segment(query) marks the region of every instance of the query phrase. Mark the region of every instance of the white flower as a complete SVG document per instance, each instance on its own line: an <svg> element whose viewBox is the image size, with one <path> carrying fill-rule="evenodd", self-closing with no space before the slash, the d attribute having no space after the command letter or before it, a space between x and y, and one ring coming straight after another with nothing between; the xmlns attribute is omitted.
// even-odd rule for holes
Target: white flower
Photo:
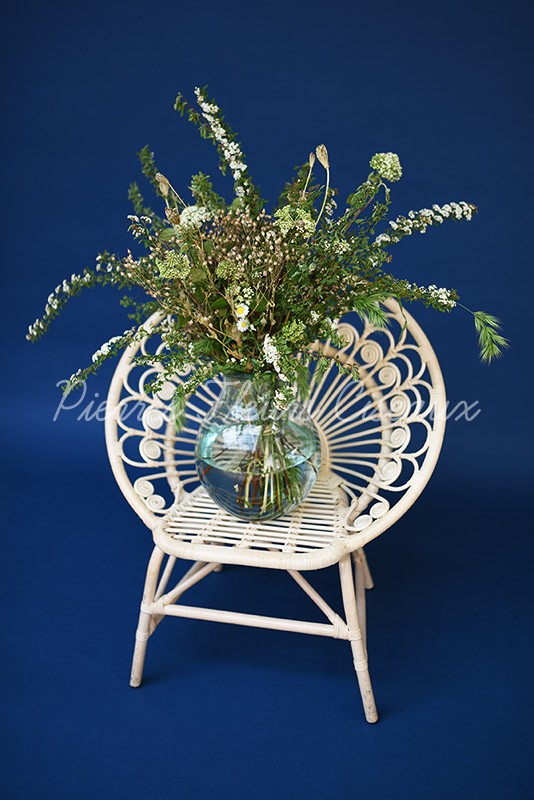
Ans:
<svg viewBox="0 0 534 800"><path fill-rule="evenodd" d="M341 240L334 242L332 248L335 255L342 256L350 249L349 243L345 241Z"/></svg>
<svg viewBox="0 0 534 800"><path fill-rule="evenodd" d="M391 182L398 181L402 175L402 169L398 155L391 152L385 153L378 153L373 156L370 161L370 166L383 178Z"/></svg>
<svg viewBox="0 0 534 800"><path fill-rule="evenodd" d="M279 410L283 410L287 408L288 404L288 399L284 393L280 390L276 390L274 397L274 404Z"/></svg>
<svg viewBox="0 0 534 800"><path fill-rule="evenodd" d="M435 285L429 285L426 290L431 298L438 301L441 304L447 308L451 309L456 306L456 302L450 297L451 291L443 287L439 288Z"/></svg>
<svg viewBox="0 0 534 800"><path fill-rule="evenodd" d="M375 244L379 245L390 242L391 240L390 236L386 234L381 234L375 239Z"/></svg>
<svg viewBox="0 0 534 800"><path fill-rule="evenodd" d="M297 391L295 386L288 386L283 390L277 389L273 397L274 405L277 409L282 410L287 409L296 395ZM284 375L282 379L285 379L287 383L287 379Z"/></svg>
<svg viewBox="0 0 534 800"><path fill-rule="evenodd" d="M245 303L239 303L235 308L235 313L238 318L246 317L248 315L249 311L249 306Z"/></svg>
<svg viewBox="0 0 534 800"><path fill-rule="evenodd" d="M117 342L121 340L122 336L115 336L103 344L101 346L92 356L92 362L94 363L99 360L102 356L107 356L110 352L113 345ZM125 335L131 332L129 331L125 331Z"/></svg>
<svg viewBox="0 0 534 800"><path fill-rule="evenodd" d="M180 215L180 225L185 228L198 227L211 218L211 214L207 208L200 206L194 205L184 208Z"/></svg>
<svg viewBox="0 0 534 800"><path fill-rule="evenodd" d="M279 357L277 349L271 337L267 334L264 339L263 347L264 355L266 362L275 365L279 362L278 361Z"/></svg>
<svg viewBox="0 0 534 800"><path fill-rule="evenodd" d="M242 332L246 331L249 327L249 322L247 318L245 317L241 317L237 322L236 324L237 328L240 332Z"/></svg>
<svg viewBox="0 0 534 800"><path fill-rule="evenodd" d="M295 230L299 233L307 237L312 236L316 228L316 222L312 217L309 211L299 207L295 207L287 204L275 212L276 223L285 237L291 230Z"/></svg>
<svg viewBox="0 0 534 800"><path fill-rule="evenodd" d="M68 384L72 387L76 386L79 381L79 377L83 371L80 369L73 373L68 380Z"/></svg>
<svg viewBox="0 0 534 800"><path fill-rule="evenodd" d="M242 304L246 304L247 302L251 302L254 296L254 290L248 286L243 286L245 287L240 287L235 290L234 296L237 300L238 305Z"/></svg>
<svg viewBox="0 0 534 800"><path fill-rule="evenodd" d="M224 157L232 171L234 180L238 180L247 169L246 165L243 161L243 155L240 147L237 142L229 140L225 129L218 118L220 111L219 107L215 104L207 101L201 89L196 86L195 93L200 107L202 111L202 115L206 120L216 141L220 144Z"/></svg>
<svg viewBox="0 0 534 800"><path fill-rule="evenodd" d="M264 339L263 348L265 361L273 366L279 377L284 382L288 383L288 378L282 371L279 362L279 353L272 338L267 334Z"/></svg>

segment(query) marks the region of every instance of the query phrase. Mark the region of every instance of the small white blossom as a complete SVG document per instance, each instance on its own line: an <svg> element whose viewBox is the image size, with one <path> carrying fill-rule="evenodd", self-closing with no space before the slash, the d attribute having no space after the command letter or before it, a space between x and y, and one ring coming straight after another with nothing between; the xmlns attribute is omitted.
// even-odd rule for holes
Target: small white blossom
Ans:
<svg viewBox="0 0 534 800"><path fill-rule="evenodd" d="M194 206L189 206L183 209L180 216L180 225L184 228L199 227L211 218L211 214L207 208L201 206L193 205Z"/></svg>
<svg viewBox="0 0 534 800"><path fill-rule="evenodd" d="M249 311L249 306L245 303L241 303L237 305L236 304L235 311L236 317L240 318L245 317L248 315Z"/></svg>
<svg viewBox="0 0 534 800"><path fill-rule="evenodd" d="M197 101L202 111L202 115L206 120L216 141L220 144L225 159L231 169L234 180L239 180L247 169L240 146L237 142L230 140L219 118L220 110L216 104L207 101L201 89L196 86L195 91Z"/></svg>
<svg viewBox="0 0 534 800"><path fill-rule="evenodd" d="M267 334L264 339L263 348L265 361L273 366L279 377L284 382L288 382L288 378L283 374L279 362L280 355L272 338Z"/></svg>
<svg viewBox="0 0 534 800"><path fill-rule="evenodd" d="M287 409L295 397L297 392L296 387L292 386L288 386L281 390L279 389L275 392L273 400L274 402L274 406L279 410L283 410Z"/></svg>
<svg viewBox="0 0 534 800"><path fill-rule="evenodd" d="M425 233L428 226L441 224L448 218L452 216L457 219L471 220L476 208L463 201L459 204L455 203L446 204L441 207L437 204L433 205L431 209L427 208L421 209L417 212L410 210L407 217L400 216L395 220L389 222L391 230L389 234L380 234L375 240L375 244L379 245L390 242L396 242L405 235L411 235L414 231Z"/></svg>
<svg viewBox="0 0 534 800"><path fill-rule="evenodd" d="M114 344L123 338L120 336L114 336L106 342L93 354L92 359L93 364L103 356L107 356L111 351ZM129 331L125 331L125 335L131 332Z"/></svg>
<svg viewBox="0 0 534 800"><path fill-rule="evenodd" d="M391 242L391 239L389 235L385 234L381 234L376 238L375 243L378 245L382 245L380 244Z"/></svg>
<svg viewBox="0 0 534 800"><path fill-rule="evenodd" d="M429 296L433 299L438 301L439 303L448 308L452 308L456 306L456 302L450 297L451 293L449 289L443 288L439 288L435 285L429 285L426 289Z"/></svg>
<svg viewBox="0 0 534 800"><path fill-rule="evenodd" d="M402 169L398 155L391 152L385 153L378 153L373 156L370 161L370 166L383 178L391 182L397 182L402 176Z"/></svg>
<svg viewBox="0 0 534 800"><path fill-rule="evenodd" d="M235 290L234 296L238 305L243 304L245 305L253 300L255 292L253 288L248 286L240 287Z"/></svg>

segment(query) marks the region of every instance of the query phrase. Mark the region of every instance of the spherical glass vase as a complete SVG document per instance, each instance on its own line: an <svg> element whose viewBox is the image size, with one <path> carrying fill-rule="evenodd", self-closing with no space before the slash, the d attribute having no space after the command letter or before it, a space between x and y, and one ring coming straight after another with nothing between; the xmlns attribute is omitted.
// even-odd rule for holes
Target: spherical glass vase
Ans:
<svg viewBox="0 0 534 800"><path fill-rule="evenodd" d="M195 452L196 465L201 483L215 503L233 515L244 520L263 520L274 519L294 509L305 499L315 482L320 465L321 454L320 441L314 422L301 404L294 400L287 409L282 410L275 405L276 384L272 375L255 377L245 374L224 376L221 395L201 424L197 438Z"/></svg>

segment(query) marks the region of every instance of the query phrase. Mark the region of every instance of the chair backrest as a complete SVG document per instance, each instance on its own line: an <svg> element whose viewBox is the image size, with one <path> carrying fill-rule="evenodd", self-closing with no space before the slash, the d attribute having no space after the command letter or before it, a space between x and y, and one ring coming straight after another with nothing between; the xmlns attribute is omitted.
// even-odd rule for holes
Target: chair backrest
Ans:
<svg viewBox="0 0 534 800"><path fill-rule="evenodd" d="M343 363L359 365L359 381L340 372L334 360L321 378L310 368L310 393L305 403L318 428L322 446L322 469L332 471L340 477L351 501L347 524L358 536L360 545L382 533L411 506L429 480L441 449L446 417L445 389L437 359L423 331L407 312L402 312L395 301L385 303L390 326L378 329L349 315L340 322L339 328L347 343L337 350L329 342L314 345ZM147 525L152 529L174 501L199 485L194 460L194 447L198 427L220 392L220 381L214 380L202 386L188 399L184 426L178 433L174 427L169 407L176 383L188 375L178 375L153 397L145 389L157 373L157 367L134 364L135 356L157 351L162 345L155 334L127 348L122 356L112 379L106 410L106 442L113 472L126 499ZM161 318L154 314L144 326L149 330Z"/></svg>

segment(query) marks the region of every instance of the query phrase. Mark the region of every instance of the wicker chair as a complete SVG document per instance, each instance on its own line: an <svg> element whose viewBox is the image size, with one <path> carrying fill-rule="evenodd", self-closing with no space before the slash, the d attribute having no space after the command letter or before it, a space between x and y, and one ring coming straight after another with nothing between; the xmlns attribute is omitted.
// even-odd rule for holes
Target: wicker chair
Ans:
<svg viewBox="0 0 534 800"><path fill-rule="evenodd" d="M112 380L107 403L106 440L113 473L127 501L151 530L155 546L149 562L136 637L130 685L140 686L148 639L165 616L185 617L326 636L349 641L367 721L375 722L378 718L368 670L365 616L365 592L373 586L363 547L392 526L413 504L431 476L440 451L445 425L445 390L438 362L429 342L417 323L391 300L386 305L391 324L385 330L344 320L338 325L348 344L337 352L329 343L316 345L337 356L345 363L359 363L360 381L339 373L334 363L320 380L310 373L311 390L306 404L319 430L322 448L322 464L318 479L308 498L292 513L278 519L261 523L240 521L218 508L199 484L194 463L195 432L220 389L217 380L204 385L188 400L185 428L176 433L168 408L175 384L167 383L155 397L146 393L145 385L153 379L157 368L135 365L134 357L162 346L154 334L124 351ZM327 617L324 623L255 615L184 605L178 601L190 587L226 564L285 570ZM301 573L336 565L339 569L344 611L344 619L321 596ZM194 563L172 589L168 587L177 558ZM148 331L158 318L155 314L146 325Z"/></svg>

